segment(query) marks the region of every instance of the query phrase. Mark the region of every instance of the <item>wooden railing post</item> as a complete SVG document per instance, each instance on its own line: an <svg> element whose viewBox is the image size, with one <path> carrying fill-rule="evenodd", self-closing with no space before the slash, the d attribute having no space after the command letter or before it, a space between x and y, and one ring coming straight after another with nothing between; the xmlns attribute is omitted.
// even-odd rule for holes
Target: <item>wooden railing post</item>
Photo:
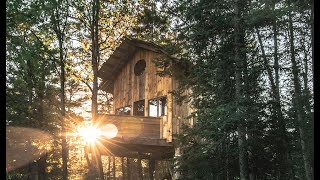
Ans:
<svg viewBox="0 0 320 180"><path fill-rule="evenodd" d="M162 117L160 120L160 139L164 139L165 138L164 134L163 130L164 132L164 118L166 117Z"/></svg>

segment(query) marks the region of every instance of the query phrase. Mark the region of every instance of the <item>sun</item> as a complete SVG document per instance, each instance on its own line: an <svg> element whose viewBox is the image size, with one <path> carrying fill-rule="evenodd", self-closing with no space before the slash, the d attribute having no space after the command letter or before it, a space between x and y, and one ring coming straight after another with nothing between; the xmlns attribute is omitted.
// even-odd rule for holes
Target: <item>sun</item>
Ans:
<svg viewBox="0 0 320 180"><path fill-rule="evenodd" d="M94 144L98 138L106 138L111 139L117 136L118 132L118 131L117 127L113 124L107 124L104 126L99 128L91 125L92 124L85 126L78 126L77 129L77 135L83 138L83 139L85 143Z"/></svg>
<svg viewBox="0 0 320 180"><path fill-rule="evenodd" d="M78 127L77 132L78 130L78 135L83 138L85 142L90 143L94 143L97 139L98 137L102 135L102 134L101 130L95 127L91 126L85 127L82 126Z"/></svg>

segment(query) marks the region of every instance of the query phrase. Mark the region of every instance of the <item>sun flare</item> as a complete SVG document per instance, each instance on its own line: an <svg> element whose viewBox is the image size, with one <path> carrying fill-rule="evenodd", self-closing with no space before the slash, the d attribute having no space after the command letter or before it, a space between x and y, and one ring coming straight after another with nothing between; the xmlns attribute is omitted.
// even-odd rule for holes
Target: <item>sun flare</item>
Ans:
<svg viewBox="0 0 320 180"><path fill-rule="evenodd" d="M91 126L87 126L89 127L80 127L78 128L78 132L79 136L81 136L85 141L86 142L90 143L94 143L98 137L102 135L101 129L100 131L98 128Z"/></svg>
<svg viewBox="0 0 320 180"><path fill-rule="evenodd" d="M91 125L87 126L80 126L77 128L77 132L78 136L82 137L85 142L88 143L92 144L92 143L96 142L97 139L100 138L104 137L110 139L116 137L118 133L118 131L117 127L113 124L107 124L104 126L99 128Z"/></svg>
<svg viewBox="0 0 320 180"><path fill-rule="evenodd" d="M118 133L118 131L117 127L113 124L108 124L103 127L102 128L102 135L110 139L116 137Z"/></svg>

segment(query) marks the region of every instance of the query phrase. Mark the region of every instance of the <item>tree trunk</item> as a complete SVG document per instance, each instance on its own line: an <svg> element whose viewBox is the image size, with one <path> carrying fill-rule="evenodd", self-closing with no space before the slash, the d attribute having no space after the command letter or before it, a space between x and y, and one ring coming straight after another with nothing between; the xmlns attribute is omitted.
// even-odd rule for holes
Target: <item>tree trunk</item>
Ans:
<svg viewBox="0 0 320 180"><path fill-rule="evenodd" d="M311 23L311 46L312 48L311 47L312 51L312 68L313 78L314 76L314 0L311 0L311 19L310 17Z"/></svg>
<svg viewBox="0 0 320 180"><path fill-rule="evenodd" d="M35 168L36 163L32 161L28 166L28 173L27 180L33 180L37 179L37 172Z"/></svg>
<svg viewBox="0 0 320 180"><path fill-rule="evenodd" d="M278 121L276 127L278 127L279 136L280 140L279 145L279 163L280 179L283 180L290 178L291 179L292 177L289 172L288 146L288 140L286 132L286 127L283 116L281 108L280 92L279 83L279 70L278 49L278 36L277 21L276 16L274 20L273 18L273 22L272 26L274 34L274 62L275 82L275 86L272 90L273 95L274 99L273 102L276 115ZM275 8L275 3L273 3L273 12Z"/></svg>
<svg viewBox="0 0 320 180"><path fill-rule="evenodd" d="M301 90L301 86L299 78L299 70L295 57L294 37L293 28L292 18L291 11L289 11L289 32L290 48L292 68L293 78L294 83L295 107L297 114L298 126L300 136L300 140L302 151L306 176L306 180L313 180L313 176L311 162L308 148L307 143L305 126L304 126L306 118L305 113L303 109L303 102Z"/></svg>
<svg viewBox="0 0 320 180"><path fill-rule="evenodd" d="M38 180L45 180L46 178L46 165L47 167L46 161L47 157L47 153L37 161L38 169L38 178L39 176Z"/></svg>
<svg viewBox="0 0 320 180"><path fill-rule="evenodd" d="M60 88L61 108L61 122L62 130L61 128L62 140L62 178L63 180L67 180L68 173L67 164L68 154L65 125L65 64L63 55L64 53L63 45L64 39L64 34L63 29L65 28L61 28L61 23L59 19L59 14L55 11L59 11L60 5L60 4L54 9L53 10L51 16L53 26L52 27L58 40L59 50L59 55L60 75Z"/></svg>
<svg viewBox="0 0 320 180"><path fill-rule="evenodd" d="M98 68L99 48L99 40L98 36L99 30L98 32L99 20L100 2L99 0L95 0L93 5L92 22L91 28L92 48L92 64L93 74L92 103L91 110L92 108L92 120L94 120L95 121L97 116L98 110L97 98L98 92Z"/></svg>
<svg viewBox="0 0 320 180"><path fill-rule="evenodd" d="M31 124L35 127L38 127L37 121L35 122L32 121L34 121L33 112L33 89L34 85L33 78L34 80L33 69L31 59L27 58L26 62L27 68L27 77L26 79L28 91L28 112L27 110L29 120L32 122L34 122Z"/></svg>
<svg viewBox="0 0 320 180"><path fill-rule="evenodd" d="M60 88L61 100L61 113L62 133L62 162L63 180L67 180L68 173L67 162L68 155L67 148L66 134L65 125L65 64L63 56L63 38L61 32L57 34L59 41L60 66L61 70L60 75L60 84L61 90Z"/></svg>
<svg viewBox="0 0 320 180"><path fill-rule="evenodd" d="M229 139L227 135L225 136L226 142L226 152L225 150L226 154L226 158L225 156L226 164L226 180L230 180L229 165Z"/></svg>
<svg viewBox="0 0 320 180"><path fill-rule="evenodd" d="M41 76L40 80L38 84L39 84L38 93L38 100L39 102L37 110L38 110L37 119L39 127L37 128L43 128L44 126L45 121L44 120L44 103L45 85L45 60L41 60L44 62L41 62Z"/></svg>
<svg viewBox="0 0 320 180"><path fill-rule="evenodd" d="M235 86L236 92L235 96L239 106L240 107L239 103L243 97L241 91L241 86L242 82L241 75L242 77L243 59L240 59L246 56L244 55L246 54L243 55L242 47L245 47L243 43L244 43L243 38L244 40L244 33L243 29L240 24L240 19L241 15L242 7L240 4L239 0L235 0L234 3L234 11L235 17L234 22L235 22L234 26L235 32L235 49L234 47L235 53L235 64L236 68L235 73L235 78L236 84ZM239 120L237 129L238 133L238 138L239 158L240 176L241 180L248 180L249 178L248 167L248 162L246 144L246 133L244 123L245 125L245 119L243 119L241 113L239 109L237 109L238 118L240 118Z"/></svg>
<svg viewBox="0 0 320 180"><path fill-rule="evenodd" d="M280 168L279 167L280 173L280 179L282 178L286 178L289 176L285 175L289 173L288 164L289 160L288 159L288 143L284 119L281 108L281 103L279 87L279 72L278 74L279 68L278 60L277 45L277 32L275 22L274 23L273 27L274 35L274 61L275 79L274 77L271 70L265 53L264 48L259 30L257 28L256 31L259 43L261 48L264 65L267 71L269 82L270 80L271 87L273 110L275 112L277 124L276 122L275 127L279 128L277 130L280 140L281 141L275 144L280 145L278 149L280 158L278 160Z"/></svg>

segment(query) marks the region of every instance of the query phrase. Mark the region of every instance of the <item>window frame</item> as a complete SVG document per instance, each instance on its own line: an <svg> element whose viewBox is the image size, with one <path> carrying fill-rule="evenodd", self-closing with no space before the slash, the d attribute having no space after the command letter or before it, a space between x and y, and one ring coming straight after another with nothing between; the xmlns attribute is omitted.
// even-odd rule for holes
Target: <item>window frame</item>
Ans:
<svg viewBox="0 0 320 180"><path fill-rule="evenodd" d="M133 115L135 116L145 116L145 99L141 100L139 100L134 102L133 105ZM143 104L143 115L142 114L138 114L139 111L137 110L139 109L137 104L140 103L141 103L142 106Z"/></svg>
<svg viewBox="0 0 320 180"><path fill-rule="evenodd" d="M157 97L152 99L148 99L148 116L152 117L156 117L167 116L168 112L167 113L168 107L167 100L167 96L159 96L161 97ZM157 110L157 116L151 116L150 111L150 101L154 101L152 100L156 100L157 104L156 102ZM162 105L161 108L161 114L159 114L159 107L160 107L159 103L161 99L165 98L163 99L165 99L165 106Z"/></svg>
<svg viewBox="0 0 320 180"><path fill-rule="evenodd" d="M132 108L131 105L127 105L127 106L120 107L115 109L115 114L118 115L131 115ZM130 114L119 114L118 111L119 110L123 108L130 108L129 113Z"/></svg>

